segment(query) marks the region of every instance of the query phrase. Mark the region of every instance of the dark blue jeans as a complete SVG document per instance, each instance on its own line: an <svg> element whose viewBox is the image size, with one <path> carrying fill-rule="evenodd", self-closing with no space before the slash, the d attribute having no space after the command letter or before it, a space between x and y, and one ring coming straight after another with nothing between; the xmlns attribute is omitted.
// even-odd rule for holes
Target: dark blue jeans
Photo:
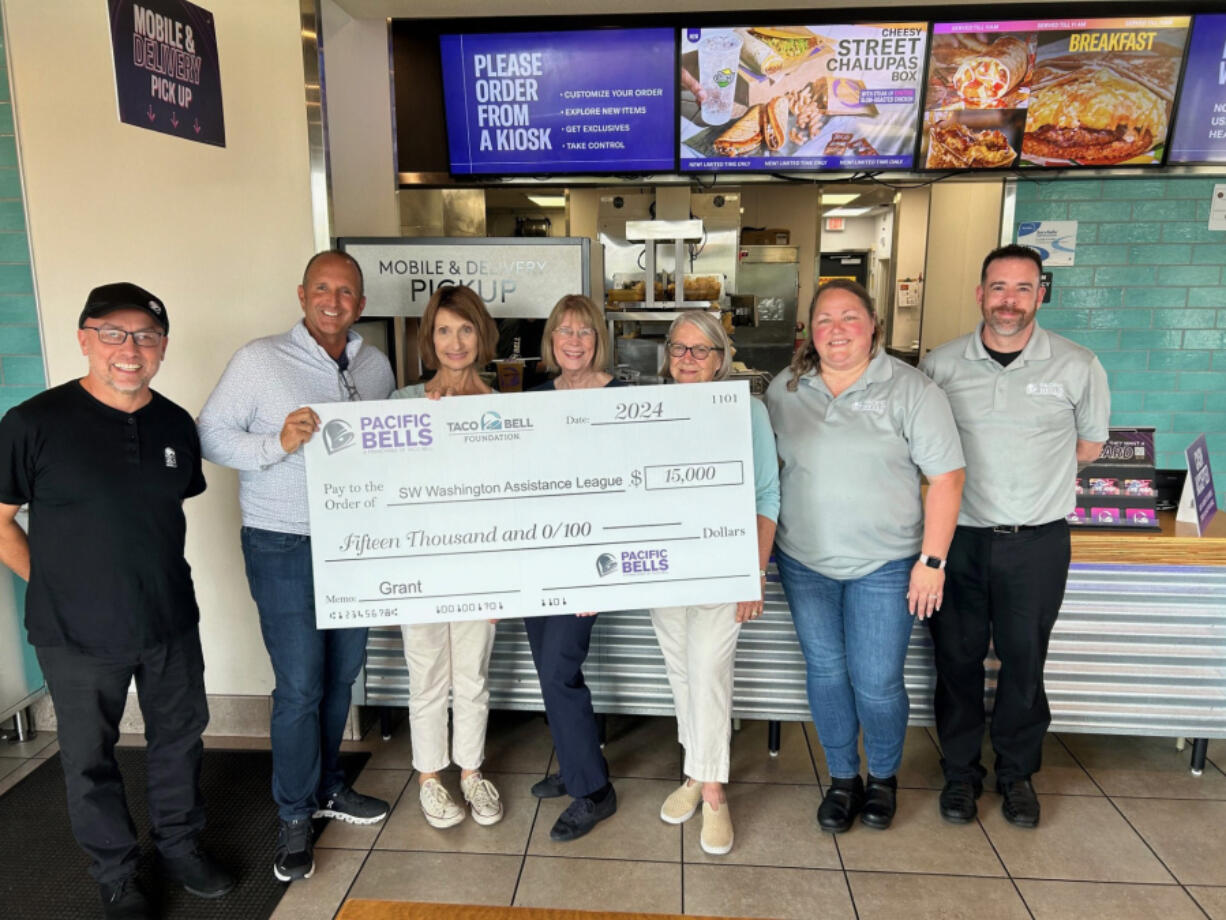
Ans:
<svg viewBox="0 0 1226 920"><path fill-rule="evenodd" d="M862 727L870 774L883 778L893 776L900 765L909 709L904 680L904 662L915 619L908 613L906 595L915 556L889 562L865 576L847 580L829 579L776 549L777 565L806 662L809 705L832 777L848 779L859 774L858 736Z"/></svg>
<svg viewBox="0 0 1226 920"><path fill-rule="evenodd" d="M243 527L241 539L250 591L259 611L261 629L275 675L270 733L273 757L273 793L282 821L310 817L321 799L343 787L345 778L339 764L339 749L350 706L352 685L364 662L367 629L316 629L310 537Z"/></svg>

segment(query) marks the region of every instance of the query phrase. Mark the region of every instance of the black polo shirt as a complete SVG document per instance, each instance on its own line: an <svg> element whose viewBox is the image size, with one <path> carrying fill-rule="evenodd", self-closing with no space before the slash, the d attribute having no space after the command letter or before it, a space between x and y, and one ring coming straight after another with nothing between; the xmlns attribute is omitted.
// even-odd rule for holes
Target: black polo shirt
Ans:
<svg viewBox="0 0 1226 920"><path fill-rule="evenodd" d="M0 421L0 503L30 506L29 536L31 567L25 621L32 645L69 646L85 650L142 649L158 645L195 627L199 618L189 566L184 558L185 522L181 502L205 490L198 433L190 414L155 392L147 405L130 414L97 401L76 380L47 391L9 410Z"/></svg>

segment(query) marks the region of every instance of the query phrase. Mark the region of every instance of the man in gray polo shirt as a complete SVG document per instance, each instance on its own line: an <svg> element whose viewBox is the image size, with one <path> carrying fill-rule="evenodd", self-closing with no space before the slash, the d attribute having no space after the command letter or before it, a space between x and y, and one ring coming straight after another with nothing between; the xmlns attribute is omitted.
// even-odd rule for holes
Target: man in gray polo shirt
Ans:
<svg viewBox="0 0 1226 920"><path fill-rule="evenodd" d="M966 479L958 525L949 553L944 605L930 623L937 668L935 711L946 783L940 797L941 816L955 824L973 821L986 772L979 762L984 724L984 659L992 638L1000 664L991 729L996 779L1005 819L1021 828L1037 826L1040 807L1029 778L1040 768L1042 743L1051 719L1042 676L1050 635L1063 599L1071 555L1067 515L1074 509L1077 468L1096 460L1108 435L1109 394L1104 370L1092 352L1037 325L1035 318L1042 296L1040 255L1028 247L1012 245L993 250L984 260L976 296L984 319L974 332L932 350L919 365L948 394L966 457Z"/></svg>

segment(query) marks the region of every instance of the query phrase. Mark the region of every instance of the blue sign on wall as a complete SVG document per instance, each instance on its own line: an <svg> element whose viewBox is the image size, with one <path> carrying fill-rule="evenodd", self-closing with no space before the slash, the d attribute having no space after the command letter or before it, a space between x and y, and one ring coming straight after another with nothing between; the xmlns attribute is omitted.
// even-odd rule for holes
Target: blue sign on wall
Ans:
<svg viewBox="0 0 1226 920"><path fill-rule="evenodd" d="M185 0L108 0L120 121L124 123L212 145L225 147L225 132L218 55L213 16L210 12Z"/></svg>
<svg viewBox="0 0 1226 920"><path fill-rule="evenodd" d="M1197 15L1194 21L1168 163L1226 163L1226 14L1213 15Z"/></svg>
<svg viewBox="0 0 1226 920"><path fill-rule="evenodd" d="M538 174L672 171L674 167L675 35L673 29L614 29L606 30L440 36L450 167L454 174Z"/></svg>

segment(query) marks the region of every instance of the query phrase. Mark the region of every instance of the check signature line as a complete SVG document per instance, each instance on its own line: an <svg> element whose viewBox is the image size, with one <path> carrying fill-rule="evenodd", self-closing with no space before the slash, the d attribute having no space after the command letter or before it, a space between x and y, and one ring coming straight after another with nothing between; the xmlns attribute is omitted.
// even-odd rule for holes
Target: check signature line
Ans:
<svg viewBox="0 0 1226 920"><path fill-rule="evenodd" d="M377 598L359 599L356 603L378 603L433 599L440 599L456 597L473 597L518 594L523 592L519 589L512 590L477 592L464 592L428 595L415 595L385 596Z"/></svg>
<svg viewBox="0 0 1226 920"><path fill-rule="evenodd" d="M681 526L682 522L662 522L660 523L649 523L618 525L602 525L602 530L611 530L632 529L654 527L664 527Z"/></svg>
<svg viewBox="0 0 1226 920"><path fill-rule="evenodd" d="M600 490L580 492L532 493L517 495L505 495L463 499L443 499L427 501L389 503L384 507L412 507L432 505L515 500L533 498L570 497L592 495L623 494L628 490L622 489L615 490Z"/></svg>
<svg viewBox="0 0 1226 920"><path fill-rule="evenodd" d="M559 591L592 588L603 588L626 587L648 584L705 581L745 578L750 578L754 576L747 574L736 574L732 575L688 577L647 580L639 580L617 583L600 582L588 584L548 587L542 587L542 591Z"/></svg>
<svg viewBox="0 0 1226 920"><path fill-rule="evenodd" d="M325 563L343 563L373 561L384 561L406 559L418 559L434 557L549 550L617 545L621 546L652 542L674 542L698 540L703 538L696 536L665 537L637 540L616 540L528 547L507 547L473 550L461 550L414 554L400 554L380 556L367 556L325 559Z"/></svg>
<svg viewBox="0 0 1226 920"><path fill-rule="evenodd" d="M639 419L619 421L610 421L590 423L592 427L606 426L625 425L664 423L683 421L691 421L690 417L678 417L676 418L646 419Z"/></svg>

